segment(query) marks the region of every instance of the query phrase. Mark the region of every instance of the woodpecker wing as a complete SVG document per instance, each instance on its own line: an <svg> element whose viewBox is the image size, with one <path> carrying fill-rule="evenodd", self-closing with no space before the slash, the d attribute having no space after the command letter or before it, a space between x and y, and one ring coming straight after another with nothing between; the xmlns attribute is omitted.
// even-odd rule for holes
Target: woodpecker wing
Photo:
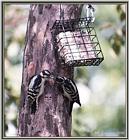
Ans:
<svg viewBox="0 0 129 140"><path fill-rule="evenodd" d="M40 88L42 80L41 76L40 75L36 75L32 77L29 84L29 89L33 89L34 90Z"/></svg>
<svg viewBox="0 0 129 140"><path fill-rule="evenodd" d="M74 81L68 78L69 79L65 79L65 83L64 86L66 90L70 95L73 101L77 103L81 106L79 95L77 87Z"/></svg>
<svg viewBox="0 0 129 140"><path fill-rule="evenodd" d="M29 82L28 92L27 99L28 97L28 101L29 107L30 105L32 109L33 108L36 101L38 95L40 91L42 80L42 79L41 75L36 75L32 77Z"/></svg>
<svg viewBox="0 0 129 140"><path fill-rule="evenodd" d="M78 93L78 90L76 85L74 81L68 78L66 80L65 78L64 85L64 86L69 94L73 94L71 93L75 94L73 93Z"/></svg>

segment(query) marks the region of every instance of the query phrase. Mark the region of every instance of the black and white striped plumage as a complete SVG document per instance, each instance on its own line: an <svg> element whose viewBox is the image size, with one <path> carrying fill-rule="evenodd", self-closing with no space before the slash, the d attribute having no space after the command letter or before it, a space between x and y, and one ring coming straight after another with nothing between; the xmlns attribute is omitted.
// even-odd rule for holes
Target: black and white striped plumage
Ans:
<svg viewBox="0 0 129 140"><path fill-rule="evenodd" d="M89 21L90 22L94 22L95 18L94 14L95 10L93 6L90 4L89 3L86 7L86 17Z"/></svg>
<svg viewBox="0 0 129 140"><path fill-rule="evenodd" d="M75 102L79 104L81 107L81 105L80 101L77 87L75 83L72 79L64 77L57 76L56 78L56 82L62 86L64 92L63 95L64 96L68 98L70 102L70 109L69 114L71 114L73 105L74 101Z"/></svg>
<svg viewBox="0 0 129 140"><path fill-rule="evenodd" d="M33 76L30 80L29 84L27 97L29 106L31 106L33 111L33 109L32 105L33 107L35 103L36 105L36 109L34 109L35 111L38 107L38 99L42 94L44 91L44 85L45 81L49 79L50 77L51 79L51 73L47 70L42 70L44 71L40 72L40 74Z"/></svg>

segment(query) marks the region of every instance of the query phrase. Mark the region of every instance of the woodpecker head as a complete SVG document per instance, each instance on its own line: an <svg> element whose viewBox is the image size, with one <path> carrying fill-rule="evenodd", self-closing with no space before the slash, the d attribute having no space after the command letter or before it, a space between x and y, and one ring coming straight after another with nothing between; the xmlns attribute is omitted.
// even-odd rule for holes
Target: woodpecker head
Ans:
<svg viewBox="0 0 129 140"><path fill-rule="evenodd" d="M91 8L93 6L90 4L88 4L88 8Z"/></svg>
<svg viewBox="0 0 129 140"><path fill-rule="evenodd" d="M52 75L51 74L48 70L43 70L40 74L42 78L49 79L47 78L51 78Z"/></svg>
<svg viewBox="0 0 129 140"><path fill-rule="evenodd" d="M88 8L93 10L94 11L95 11L94 7L90 4L88 4Z"/></svg>
<svg viewBox="0 0 129 140"><path fill-rule="evenodd" d="M64 77L59 76L58 75L55 79L58 84L63 84L65 79Z"/></svg>

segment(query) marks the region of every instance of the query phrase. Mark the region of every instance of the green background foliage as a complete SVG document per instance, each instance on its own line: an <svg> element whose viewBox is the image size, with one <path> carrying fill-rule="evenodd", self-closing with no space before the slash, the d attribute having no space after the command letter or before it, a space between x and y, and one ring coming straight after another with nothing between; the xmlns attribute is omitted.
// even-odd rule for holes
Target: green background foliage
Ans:
<svg viewBox="0 0 129 140"><path fill-rule="evenodd" d="M95 17L95 27L100 43L104 56L104 61L97 67L83 67L75 68L75 79L79 92L82 105L80 109L77 104L74 104L74 109L72 117L73 118L72 125L72 136L82 136L86 137L97 136L110 136L108 137L116 136L120 136L124 137L126 134L126 91L125 87L126 83L125 76L126 78L126 49L125 45L126 41L126 16L125 5L111 4L107 5L103 5L99 4L94 6L96 10ZM4 84L4 112L5 136L16 136L16 133L19 101L22 76L22 67L23 53L25 45L25 35L27 26L27 22L29 11L29 5L24 5L20 4L16 5L12 4L5 4L4 9L4 14L3 18L4 22L4 65L5 69ZM85 15L85 4L82 11L82 17L86 16Z"/></svg>

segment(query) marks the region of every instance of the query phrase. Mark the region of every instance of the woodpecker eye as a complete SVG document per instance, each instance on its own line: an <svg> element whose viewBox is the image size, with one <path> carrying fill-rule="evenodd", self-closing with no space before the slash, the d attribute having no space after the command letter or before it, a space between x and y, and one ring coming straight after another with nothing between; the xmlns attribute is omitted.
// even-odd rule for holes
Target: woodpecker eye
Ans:
<svg viewBox="0 0 129 140"><path fill-rule="evenodd" d="M51 73L47 70L45 70L41 73L43 73L43 77L45 78L50 77Z"/></svg>

